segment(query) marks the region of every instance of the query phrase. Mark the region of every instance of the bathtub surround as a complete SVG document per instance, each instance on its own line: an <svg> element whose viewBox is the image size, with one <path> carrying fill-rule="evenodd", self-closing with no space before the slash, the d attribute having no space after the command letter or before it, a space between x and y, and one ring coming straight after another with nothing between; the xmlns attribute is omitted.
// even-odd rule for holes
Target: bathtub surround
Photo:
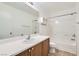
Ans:
<svg viewBox="0 0 79 59"><path fill-rule="evenodd" d="M57 48L61 50L67 51L72 53L76 54L76 40L72 40L73 37L72 36L75 32L75 20L73 19L76 19L76 14L72 15L70 15L58 17L50 19L50 25L52 28L53 29L51 33L52 37L51 41L55 43ZM58 21L60 23L55 23L55 21ZM65 13L64 11L63 15ZM71 43L71 44L70 45L70 43Z"/></svg>

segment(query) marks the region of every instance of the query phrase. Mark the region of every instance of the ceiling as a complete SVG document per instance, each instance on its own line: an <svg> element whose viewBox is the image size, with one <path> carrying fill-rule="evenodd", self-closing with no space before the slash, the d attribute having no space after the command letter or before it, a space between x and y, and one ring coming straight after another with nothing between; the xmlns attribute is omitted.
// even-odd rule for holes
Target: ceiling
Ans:
<svg viewBox="0 0 79 59"><path fill-rule="evenodd" d="M38 8L40 12L43 16L48 16L52 13L59 12L60 11L67 10L75 8L76 4L75 2L33 2L34 6Z"/></svg>

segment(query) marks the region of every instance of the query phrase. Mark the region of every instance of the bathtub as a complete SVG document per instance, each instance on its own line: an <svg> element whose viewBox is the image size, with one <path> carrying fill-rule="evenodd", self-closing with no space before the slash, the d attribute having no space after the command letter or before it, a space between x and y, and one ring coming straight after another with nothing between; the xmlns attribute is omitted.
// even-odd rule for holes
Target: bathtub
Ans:
<svg viewBox="0 0 79 59"><path fill-rule="evenodd" d="M53 48L53 47L60 50L68 52L75 54L76 54L76 44L74 43L70 44L62 42L56 42L50 41L50 47Z"/></svg>

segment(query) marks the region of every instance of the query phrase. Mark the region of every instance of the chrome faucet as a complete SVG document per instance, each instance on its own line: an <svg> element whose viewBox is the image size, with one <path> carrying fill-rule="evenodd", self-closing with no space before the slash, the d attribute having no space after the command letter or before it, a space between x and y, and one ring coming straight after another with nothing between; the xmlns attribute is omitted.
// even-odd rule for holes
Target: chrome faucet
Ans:
<svg viewBox="0 0 79 59"><path fill-rule="evenodd" d="M76 37L75 32L72 36L72 37Z"/></svg>
<svg viewBox="0 0 79 59"><path fill-rule="evenodd" d="M29 41L31 37L30 33L27 38Z"/></svg>
<svg viewBox="0 0 79 59"><path fill-rule="evenodd" d="M75 36L76 38L75 32L72 36L71 40L75 41Z"/></svg>

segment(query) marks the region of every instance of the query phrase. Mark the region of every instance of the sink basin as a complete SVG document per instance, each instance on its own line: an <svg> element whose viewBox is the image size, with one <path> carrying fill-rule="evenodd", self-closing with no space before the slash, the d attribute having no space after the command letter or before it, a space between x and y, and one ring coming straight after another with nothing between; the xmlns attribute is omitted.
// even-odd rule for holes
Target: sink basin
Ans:
<svg viewBox="0 0 79 59"><path fill-rule="evenodd" d="M23 42L27 44L30 44L36 41L36 38L34 37L29 38L31 39L24 39L24 41Z"/></svg>
<svg viewBox="0 0 79 59"><path fill-rule="evenodd" d="M23 39L24 39L23 42L23 43L30 44L36 42L39 38L40 40L40 36L38 35L31 35L30 39L27 39L26 35ZM25 37L26 37L26 38L25 39Z"/></svg>

